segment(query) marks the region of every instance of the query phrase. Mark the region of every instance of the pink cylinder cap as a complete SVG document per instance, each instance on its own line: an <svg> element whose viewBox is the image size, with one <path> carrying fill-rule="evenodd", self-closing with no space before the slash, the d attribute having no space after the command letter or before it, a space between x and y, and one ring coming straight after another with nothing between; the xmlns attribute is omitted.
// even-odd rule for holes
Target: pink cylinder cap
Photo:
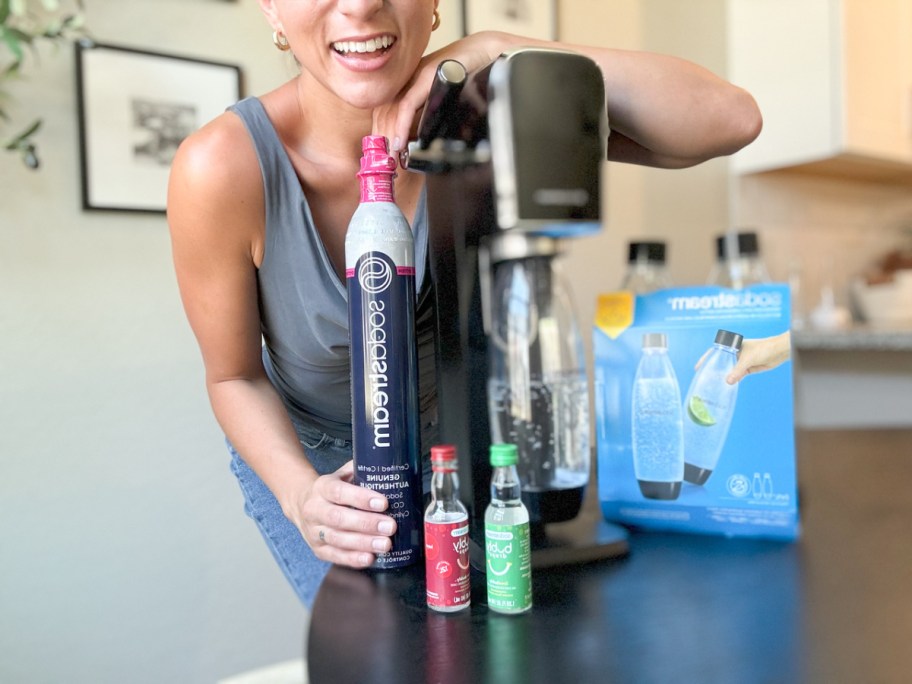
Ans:
<svg viewBox="0 0 912 684"><path fill-rule="evenodd" d="M388 142L385 136L368 135L362 138L362 154L358 176L361 182L361 202L380 201L393 201L392 194L392 179L396 176L395 172L397 164L395 160L388 152Z"/></svg>

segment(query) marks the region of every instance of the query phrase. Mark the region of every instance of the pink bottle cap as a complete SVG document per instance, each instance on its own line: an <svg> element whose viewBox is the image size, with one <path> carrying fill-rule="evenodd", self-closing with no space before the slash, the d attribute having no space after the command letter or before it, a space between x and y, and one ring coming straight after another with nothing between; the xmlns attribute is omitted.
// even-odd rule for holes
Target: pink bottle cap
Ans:
<svg viewBox="0 0 912 684"><path fill-rule="evenodd" d="M361 182L361 202L393 202L392 181L395 177L396 161L388 152L388 142L385 136L379 136L369 135L362 138L362 154L358 176Z"/></svg>

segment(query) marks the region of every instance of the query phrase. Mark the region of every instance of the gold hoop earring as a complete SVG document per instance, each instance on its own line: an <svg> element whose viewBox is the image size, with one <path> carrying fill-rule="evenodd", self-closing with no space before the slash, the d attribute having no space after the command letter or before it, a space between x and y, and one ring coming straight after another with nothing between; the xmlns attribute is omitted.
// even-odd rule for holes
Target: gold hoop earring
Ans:
<svg viewBox="0 0 912 684"><path fill-rule="evenodd" d="M438 29L440 25L441 21L439 10L435 9L433 15L432 32Z"/></svg>
<svg viewBox="0 0 912 684"><path fill-rule="evenodd" d="M287 38L283 32L279 30L274 30L272 36L272 40L277 49L284 52L289 50L290 48Z"/></svg>

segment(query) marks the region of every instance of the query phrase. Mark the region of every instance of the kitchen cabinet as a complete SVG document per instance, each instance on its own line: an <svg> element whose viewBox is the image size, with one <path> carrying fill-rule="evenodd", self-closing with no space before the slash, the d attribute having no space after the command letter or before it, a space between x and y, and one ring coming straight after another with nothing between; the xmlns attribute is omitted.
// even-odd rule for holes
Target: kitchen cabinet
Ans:
<svg viewBox="0 0 912 684"><path fill-rule="evenodd" d="M865 179L912 182L912 2L907 0L727 0L728 79L752 92L764 114L764 129L757 141L732 157L732 169L737 173L790 169Z"/></svg>

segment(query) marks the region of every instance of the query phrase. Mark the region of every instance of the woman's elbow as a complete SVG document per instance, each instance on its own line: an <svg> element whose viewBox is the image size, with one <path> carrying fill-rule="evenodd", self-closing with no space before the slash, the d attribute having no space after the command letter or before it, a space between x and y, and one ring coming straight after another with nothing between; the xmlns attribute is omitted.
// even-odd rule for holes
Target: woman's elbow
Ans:
<svg viewBox="0 0 912 684"><path fill-rule="evenodd" d="M720 151L720 155L731 155L753 142L760 134L763 124L762 114L753 96L745 90L740 88L735 88L731 97L731 101L726 108L727 134L725 143Z"/></svg>
<svg viewBox="0 0 912 684"><path fill-rule="evenodd" d="M666 165L676 168L683 168L696 165L715 158L730 156L750 144L759 136L763 124L761 112L754 98L745 90L732 86L723 94L719 92L714 107L705 110L707 117L703 123L701 136L693 139L693 145L686 153L679 156L676 163Z"/></svg>

